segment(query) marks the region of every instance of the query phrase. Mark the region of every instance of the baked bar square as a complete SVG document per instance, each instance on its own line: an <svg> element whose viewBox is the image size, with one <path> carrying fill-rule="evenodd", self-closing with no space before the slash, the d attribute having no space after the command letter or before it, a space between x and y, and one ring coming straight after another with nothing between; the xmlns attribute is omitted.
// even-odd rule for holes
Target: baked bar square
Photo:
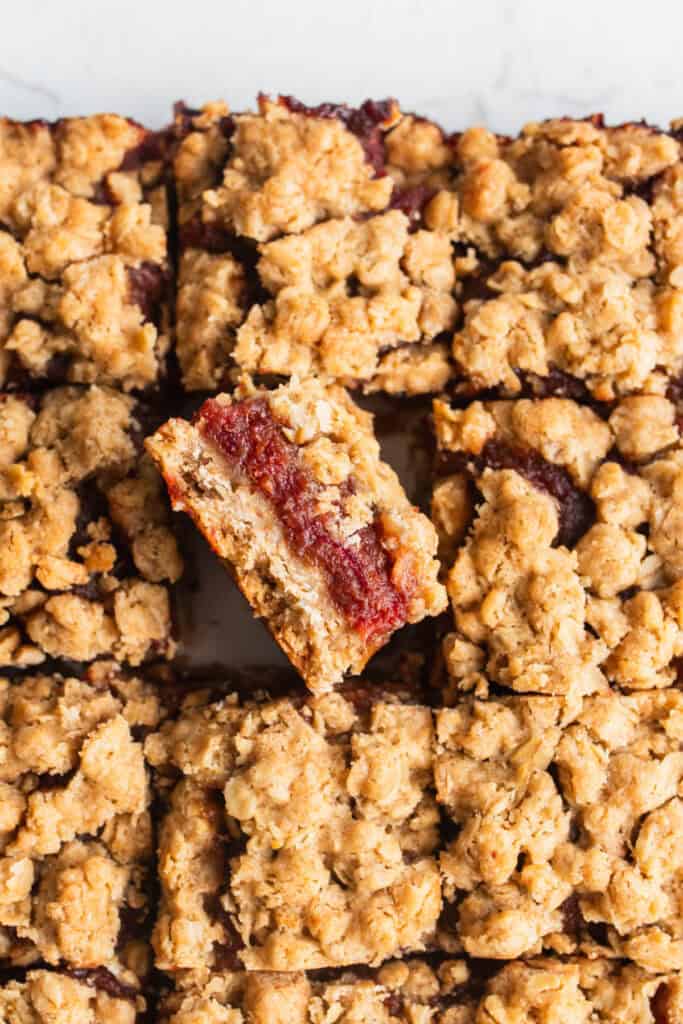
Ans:
<svg viewBox="0 0 683 1024"><path fill-rule="evenodd" d="M431 709L358 687L347 694L240 703L235 695L210 704L200 696L189 699L183 713L145 741L146 757L157 770L159 792L168 791L168 811L161 825L159 848L161 907L153 938L157 967L170 972L211 972L243 966L250 970L287 971L360 963L375 964L400 953L423 950L432 942L441 908L441 886L435 852L439 837L439 814L434 797L432 771L433 731Z"/></svg>
<svg viewBox="0 0 683 1024"><path fill-rule="evenodd" d="M165 355L168 348L169 274L166 221L165 137L117 115L21 123L4 118L0 122L0 387L24 388L37 383L95 383L116 386L126 390L147 388L157 383L165 371Z"/></svg>
<svg viewBox="0 0 683 1024"><path fill-rule="evenodd" d="M587 394L603 402L640 393L665 395L671 387L679 387L683 364L683 167L680 122L667 133L640 122L607 127L600 116L577 120L565 118L527 124L517 138L499 138L483 128L468 129L455 142L455 173L450 187L439 200L458 242L472 247L479 268L477 293L464 296L464 314L453 339L452 353L461 390L469 393L493 389L510 396L521 392Z"/></svg>
<svg viewBox="0 0 683 1024"><path fill-rule="evenodd" d="M59 965L77 973L103 969L130 987L147 975L151 967L147 937L154 851L150 811L151 793L141 740L159 725L162 715L157 687L138 678L118 674L102 663L81 678L43 675L0 681L0 730L2 757L0 764L0 967L24 967L37 963Z"/></svg>
<svg viewBox="0 0 683 1024"><path fill-rule="evenodd" d="M441 476L435 487L432 506L450 569L447 582L454 614L455 631L443 643L451 691L476 688L481 695L491 682L519 691L561 694L598 692L609 686L631 691L668 686L676 681L683 645L683 449L677 405L662 396L631 396L609 406L590 406L565 398L473 402L460 410L437 400L434 410Z"/></svg>
<svg viewBox="0 0 683 1024"><path fill-rule="evenodd" d="M39 664L47 657L86 661L105 655L134 664L173 652L169 595L165 581L177 580L183 567L169 521L171 516L161 480L141 445L150 411L133 397L103 387L72 387L58 388L36 397L4 393L0 400L0 665L22 667Z"/></svg>
<svg viewBox="0 0 683 1024"><path fill-rule="evenodd" d="M426 120L403 116L394 101L366 102L358 109L330 104L310 108L288 96L271 99L260 95L258 112L230 115L224 103L212 103L199 110L177 109L174 175L178 197L180 256L177 308L177 348L187 389L218 388L233 366L254 374L321 374L348 385L397 393L439 392L452 373L446 345L456 323L456 259L448 231L430 229L429 206L439 181L446 180L451 151L441 130Z"/></svg>
<svg viewBox="0 0 683 1024"><path fill-rule="evenodd" d="M410 504L393 470L381 461L370 415L360 410L343 389L313 379L291 382L272 391L252 389L248 381L234 396L222 395L204 402L192 423L173 418L145 443L162 470L174 508L188 512L218 555L227 563L257 615L264 617L273 634L312 690L327 690L348 672L359 674L370 657L399 627L442 612L447 599L437 579L436 534L429 520Z"/></svg>
<svg viewBox="0 0 683 1024"><path fill-rule="evenodd" d="M566 955L577 951L628 958L652 973L683 969L683 849L680 838L683 821L683 692L673 688L622 695L613 692L572 701L555 697L522 697L470 699L436 713L437 747L435 770L437 797L453 824L452 838L440 857L445 897L451 909L444 917L444 930L472 956L508 959L532 955L544 948Z"/></svg>
<svg viewBox="0 0 683 1024"><path fill-rule="evenodd" d="M134 988L121 982L109 971L55 971L40 969L30 971L23 977L0 983L0 1020L5 1024L80 1024L134 1024L147 1019L145 998Z"/></svg>
<svg viewBox="0 0 683 1024"><path fill-rule="evenodd" d="M346 970L327 977L271 973L226 973L214 976L204 984L193 984L191 979L161 1004L161 1024L195 1024L199 1021L233 1024L355 1024L506 1024L533 1022L569 1024L663 1024L680 1020L683 1009L683 986L679 975L651 975L635 967L604 959L562 961L548 958L516 963L492 971L491 965L457 959L425 962L417 957L391 962L373 972Z"/></svg>

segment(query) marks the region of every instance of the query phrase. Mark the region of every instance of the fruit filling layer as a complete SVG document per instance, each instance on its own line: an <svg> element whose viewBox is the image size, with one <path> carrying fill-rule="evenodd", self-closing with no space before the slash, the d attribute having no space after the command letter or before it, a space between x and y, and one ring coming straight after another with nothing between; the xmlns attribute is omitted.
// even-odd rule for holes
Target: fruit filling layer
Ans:
<svg viewBox="0 0 683 1024"><path fill-rule="evenodd" d="M341 506L320 512L321 486L303 464L298 447L287 439L265 400L258 398L227 406L211 399L204 403L198 415L197 426L205 437L217 447L232 467L269 501L279 520L292 551L307 563L319 567L326 576L331 598L351 626L368 641L379 641L406 621L407 597L392 582L392 563L381 542L381 525L376 521L341 541L334 526L343 513Z"/></svg>

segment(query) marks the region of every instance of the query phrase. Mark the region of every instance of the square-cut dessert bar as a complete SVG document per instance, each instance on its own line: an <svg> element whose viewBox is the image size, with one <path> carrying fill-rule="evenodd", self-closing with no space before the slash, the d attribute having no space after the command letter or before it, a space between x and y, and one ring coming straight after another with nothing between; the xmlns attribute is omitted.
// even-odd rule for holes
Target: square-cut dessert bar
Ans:
<svg viewBox="0 0 683 1024"><path fill-rule="evenodd" d="M40 396L0 393L0 665L22 667L38 664L48 656L86 661L103 655L136 664L149 657L172 654L173 648L168 590L164 582L178 579L183 565L169 524L170 514L161 479L141 446L149 411L131 396L105 388L72 386L51 390Z"/></svg>
<svg viewBox="0 0 683 1024"><path fill-rule="evenodd" d="M217 388L233 364L253 374L324 374L352 386L411 393L440 390L451 374L446 341L456 322L455 265L450 236L446 230L430 230L423 212L452 156L440 128L426 121L402 116L395 101L367 102L357 109L327 103L311 109L289 97L259 97L259 112L230 115L225 104L213 103L196 112L180 106L176 120L175 182L178 195L180 256L177 310L177 347L186 388Z"/></svg>
<svg viewBox="0 0 683 1024"><path fill-rule="evenodd" d="M24 387L38 382L110 384L129 390L154 385L164 371L167 346L169 277L166 230L165 137L115 114L88 117L23 123L0 119L0 387Z"/></svg>
<svg viewBox="0 0 683 1024"><path fill-rule="evenodd" d="M484 700L465 698L455 707L436 711L437 749L435 768L437 798L454 824L453 837L439 855L446 899L451 905L442 922L443 929L473 957L515 958L537 954L543 947L564 955L576 952L625 957L651 972L683 969L683 694L677 687L624 695L612 692L573 700L557 697L517 696Z"/></svg>
<svg viewBox="0 0 683 1024"><path fill-rule="evenodd" d="M178 349L187 388L216 387L232 363L252 373L320 373L349 385L398 393L438 392L452 376L465 394L494 389L504 396L521 392L591 394L602 400L643 392L665 394L683 374L682 267L683 162L679 123L666 133L641 123L607 127L599 117L528 124L516 138L499 137L479 127L449 136L425 119L401 114L396 104L366 104L357 111L329 104L310 109L288 97L260 98L259 113L231 115L222 103L177 114L175 170L182 251L178 298Z"/></svg>
<svg viewBox="0 0 683 1024"><path fill-rule="evenodd" d="M669 686L678 679L678 660L683 653L683 450L677 406L663 396L630 396L609 407L592 407L564 398L474 402L462 410L437 400L434 410L441 476L433 492L433 512L445 550L453 551L447 583L454 614L455 631L443 643L451 690L478 687L481 694L491 682L519 691L560 694L598 692L609 685L630 691Z"/></svg>
<svg viewBox="0 0 683 1024"><path fill-rule="evenodd" d="M454 238L473 247L480 262L478 294L464 300L464 317L454 336L452 353L463 391L494 389L514 395L526 387L540 393L585 392L602 401L640 392L664 394L683 372L683 168L680 123L667 134L641 123L606 128L600 116L582 120L558 119L527 125L517 138L499 138L482 128L468 129L455 140L456 168L450 200L447 191L435 200L451 218L456 203Z"/></svg>
<svg viewBox="0 0 683 1024"><path fill-rule="evenodd" d="M158 870L161 884L161 905L153 940L157 966L166 971L207 975L243 965L250 970L288 971L356 964L376 964L405 952L424 950L433 942L441 909L441 885L435 852L439 837L439 813L433 792L433 728L431 711L383 691L357 688L322 696L240 703L235 695L210 703L202 695L189 699L181 715L146 740L145 755L160 777L159 790L168 789L168 810L160 829Z"/></svg>
<svg viewBox="0 0 683 1024"><path fill-rule="evenodd" d="M5 1024L130 1024L149 1019L146 1015L146 1000L133 988L121 983L107 971L77 972L36 969L22 977L0 983L0 1020Z"/></svg>
<svg viewBox="0 0 683 1024"><path fill-rule="evenodd" d="M436 533L429 520L410 504L393 470L381 461L370 415L357 408L344 390L313 378L302 381L295 379L273 391L254 390L248 382L232 396L225 394L205 401L192 422L170 419L145 444L162 470L174 508L188 512L218 555L226 562L257 615L264 617L271 631L312 690L328 689L349 671L358 675L371 655L400 627L445 610L446 592L437 580Z"/></svg>
<svg viewBox="0 0 683 1024"><path fill-rule="evenodd" d="M680 975L653 975L610 959L557 961L549 958L513 964L492 971L489 965L457 959L432 963L410 958L392 962L375 971L342 970L333 977L254 972L216 974L207 984L196 986L190 982L162 1002L160 1017L162 1024L317 1024L529 1024L673 1024L683 1018L683 988Z"/></svg>
<svg viewBox="0 0 683 1024"><path fill-rule="evenodd" d="M154 851L150 812L151 792L142 744L145 734L158 726L163 715L157 688L134 677L118 675L102 664L81 679L42 674L0 684L0 967L25 967L38 963L58 965L94 985L98 977L113 990L117 982L129 990L150 971L147 923Z"/></svg>

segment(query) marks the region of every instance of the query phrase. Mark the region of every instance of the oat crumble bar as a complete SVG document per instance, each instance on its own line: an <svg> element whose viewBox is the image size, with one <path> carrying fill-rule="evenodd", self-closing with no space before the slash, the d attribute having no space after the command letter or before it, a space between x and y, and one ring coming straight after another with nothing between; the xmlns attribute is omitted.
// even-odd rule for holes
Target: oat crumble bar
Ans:
<svg viewBox="0 0 683 1024"><path fill-rule="evenodd" d="M457 242L473 248L480 265L480 294L464 302L464 320L455 333L452 350L457 376L466 391L492 389L514 395L529 384L545 391L568 385L604 401L635 393L665 394L683 373L683 167L680 123L667 134L642 123L607 127L599 116L582 120L563 118L528 124L517 138L499 138L483 128L470 128L456 139L454 179L430 204L432 226L451 232Z"/></svg>
<svg viewBox="0 0 683 1024"><path fill-rule="evenodd" d="M0 984L0 1023L5 1024L133 1024L144 1019L146 1001L134 988L122 984L107 971L73 973L34 969L21 980L17 979Z"/></svg>
<svg viewBox="0 0 683 1024"><path fill-rule="evenodd" d="M544 947L565 955L579 949L626 957L652 973L683 969L683 848L680 838L683 821L683 692L673 688L626 695L610 693L572 700L556 697L522 697L470 699L436 712L437 750L435 769L437 797L455 826L454 837L440 855L445 898L452 903L443 928L472 956L509 959L536 954Z"/></svg>
<svg viewBox="0 0 683 1024"><path fill-rule="evenodd" d="M224 103L211 103L196 112L180 106L176 117L177 149L173 168L179 204L180 261L177 306L177 348L187 389L218 388L233 364L253 374L323 374L351 386L409 394L440 391L452 373L446 342L456 323L456 267L450 236L445 230L428 230L422 213L448 163L450 151L438 126L401 114L395 101L366 102L357 110L328 103L311 109L289 97L259 97L259 112L231 115Z"/></svg>
<svg viewBox="0 0 683 1024"><path fill-rule="evenodd" d="M25 966L40 962L67 967L74 972L104 969L130 987L149 972L149 949L144 933L153 861L153 841L150 811L151 793L142 742L145 734L159 726L163 713L157 688L139 679L118 674L103 662L80 679L53 675L36 675L0 683L0 966Z"/></svg>
<svg viewBox="0 0 683 1024"><path fill-rule="evenodd" d="M433 727L431 709L359 689L350 693L242 704L233 696L211 704L191 699L182 714L146 740L145 755L170 788L169 808L160 830L159 866L161 905L153 940L158 968L173 972L210 972L245 965L249 970L288 971L358 963L376 964L402 952L424 950L433 939L441 907L441 886L435 852L439 836L439 816L432 787Z"/></svg>
<svg viewBox="0 0 683 1024"><path fill-rule="evenodd" d="M22 123L0 118L0 387L24 387L33 382L110 384L129 390L153 386L163 374L168 343L168 297L170 277L167 252L164 138L123 117L103 114L89 117Z"/></svg>
<svg viewBox="0 0 683 1024"><path fill-rule="evenodd" d="M177 581L183 565L169 524L170 514L162 483L150 459L141 453L147 410L132 397L106 388L74 386L47 391L42 397L8 393L0 394L0 666L28 667L51 657L87 661L105 655L137 665L147 657L173 654L168 590L163 581Z"/></svg>
<svg viewBox="0 0 683 1024"><path fill-rule="evenodd" d="M443 644L451 691L462 688L485 692L490 681L520 691L561 694L597 692L609 685L630 690L669 686L678 678L678 660L683 651L683 451L677 407L664 396L627 397L609 408L594 408L563 398L473 402L460 410L437 400L434 415L442 475L433 492L433 516L442 536L442 549L454 554L447 582L456 629Z"/></svg>
<svg viewBox="0 0 683 1024"><path fill-rule="evenodd" d="M315 975L228 972L212 976L205 984L197 984L190 978L162 1003L160 1018L163 1024L285 1024L494 1024L675 1024L683 1018L683 986L679 975L655 976L615 961L582 959L566 962L549 958L513 964L492 972L458 958L434 964L411 958L388 963L375 972L341 971L332 978Z"/></svg>
<svg viewBox="0 0 683 1024"><path fill-rule="evenodd" d="M263 616L273 634L312 690L328 689L350 671L356 675L396 629L444 610L446 593L437 580L436 534L429 520L410 504L394 472L381 459L370 416L358 408L343 389L312 379L299 382L295 379L273 391L252 390L248 382L233 396L221 395L204 403L193 422L172 419L145 443L162 470L174 508L188 512L218 555L233 569L237 582L258 616Z"/></svg>

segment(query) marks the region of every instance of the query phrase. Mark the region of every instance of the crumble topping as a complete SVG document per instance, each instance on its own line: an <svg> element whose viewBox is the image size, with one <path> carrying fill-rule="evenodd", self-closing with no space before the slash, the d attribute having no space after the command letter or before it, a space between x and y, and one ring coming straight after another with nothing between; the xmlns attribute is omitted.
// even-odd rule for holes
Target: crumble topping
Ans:
<svg viewBox="0 0 683 1024"><path fill-rule="evenodd" d="M301 234L290 235L261 246L257 269L262 286L274 297L262 305L252 305L244 324L238 329L234 358L238 365L251 372L305 375L313 370L350 384L375 378L383 352L405 345L418 361L422 352L411 349L414 344L429 341L455 325L456 304L453 295L455 272L450 240L446 235L422 230L409 234L409 218L397 209L358 223L350 218L326 221ZM426 390L434 390L445 381L443 362L435 368L439 377L433 388L428 378ZM417 383L405 377L402 383Z"/></svg>
<svg viewBox="0 0 683 1024"><path fill-rule="evenodd" d="M360 139L338 116L321 116L291 108L290 104L260 96L258 114L234 115L229 154L218 185L203 195L205 220L215 221L257 241L268 241L277 234L299 232L321 220L380 210L387 206L392 188L391 179L377 176ZM387 112L384 128L389 127L400 116L394 104Z"/></svg>
<svg viewBox="0 0 683 1024"><path fill-rule="evenodd" d="M437 127L408 118L403 122L395 105L368 102L356 111L327 104L309 109L287 97L275 102L261 96L258 114L230 115L223 104L210 104L200 112L180 111L175 125L180 137L174 163L180 204L181 267L178 306L178 350L186 388L216 387L234 367L257 374L324 374L341 382L394 393L421 393L440 390L452 374L446 336L456 325L456 262L448 232L421 228L421 211L431 194L426 183L412 187L420 151L435 170L444 164L444 153L430 153ZM384 174L385 157L393 162Z"/></svg>
<svg viewBox="0 0 683 1024"><path fill-rule="evenodd" d="M17 681L0 680L0 794L0 961L17 967L39 961L88 969L112 964L123 977L133 976L139 962L138 939L123 920L145 920L153 846L149 789L141 741L134 739L133 730L146 732L158 726L163 715L155 688L135 678L119 676L105 668L82 679L40 675Z"/></svg>
<svg viewBox="0 0 683 1024"><path fill-rule="evenodd" d="M29 973L23 981L11 980L0 987L0 1018L4 1021L20 1024L136 1024L138 1010L144 1011L144 1000L133 991L130 997L126 995L113 994L95 984L54 971L36 970ZM116 986L112 984L113 992L117 991Z"/></svg>
<svg viewBox="0 0 683 1024"><path fill-rule="evenodd" d="M360 410L343 390L312 379L294 380L274 391L254 391L246 380L234 396L221 395L204 403L192 425L180 419L168 421L146 444L161 467L175 508L189 512L218 555L232 566L239 586L313 690L328 689L349 671L357 673L397 627L443 611L446 594L437 580L436 534L430 522L409 503L395 473L380 458L370 416Z"/></svg>
<svg viewBox="0 0 683 1024"><path fill-rule="evenodd" d="M677 482L683 463L675 406L664 397L630 397L617 404L607 419L567 398L474 403L461 411L435 402L437 440L445 466L459 471L436 486L434 505L443 543L456 553L447 579L457 633L445 639L444 655L453 687L487 689L487 678L516 690L553 693L589 693L612 685L626 689L666 687L677 679L677 660L683 650L680 611L683 566ZM476 511L468 480L477 488ZM461 540L473 516L472 529L463 544Z"/></svg>
<svg viewBox="0 0 683 1024"><path fill-rule="evenodd" d="M169 596L162 581L178 579L183 565L169 524L169 512L160 480L148 458L139 455L145 409L129 396L95 386L87 389L61 388L35 398L8 394L0 397L0 663L20 667L38 664L47 656L86 661L106 654L136 664L151 654L171 653Z"/></svg>
<svg viewBox="0 0 683 1024"><path fill-rule="evenodd" d="M467 701L436 713L438 750L435 765L437 797L459 830L440 858L447 900L458 900L456 935L471 956L509 959L538 953L543 946L562 953L599 947L633 960L650 972L680 970L683 960L680 896L681 860L676 839L683 810L681 799L683 695L676 688L625 695L613 693L569 700L556 697L516 697Z"/></svg>
<svg viewBox="0 0 683 1024"><path fill-rule="evenodd" d="M683 991L679 975L648 976L641 969L605 959L560 961L547 958L512 964L487 975L486 967L461 960L443 960L435 964L411 958L388 963L375 972L346 970L321 978L315 975L250 972L234 972L212 975L205 983L191 976L160 1007L163 1024L195 1024L198 1020L212 1024L358 1024L518 1024L616 1024L657 1024L678 1019Z"/></svg>
<svg viewBox="0 0 683 1024"><path fill-rule="evenodd" d="M337 693L295 704L288 700L240 706L233 697L212 705L191 707L146 742L146 756L153 766L183 774L170 799L170 810L161 828L159 869L162 885L162 903L154 940L158 966L165 970L212 969L238 958L251 970L295 970L360 962L377 963L401 951L422 950L433 934L441 906L439 871L433 853L438 840L438 811L430 788L433 739L431 712L418 706L376 702L366 712Z"/></svg>
<svg viewBox="0 0 683 1024"><path fill-rule="evenodd" d="M463 132L456 144L457 173L450 189L437 194L425 211L430 227L450 225L452 236L496 263L486 278L486 294L466 302L464 323L454 335L453 352L459 374L469 389L497 388L515 394L522 388L521 373L550 378L555 368L583 381L594 396L602 401L637 392L665 394L670 378L676 378L683 368L678 214L680 210L681 146L676 137L636 124L607 128L596 118L583 121L557 120L527 125L517 139L499 139L480 127Z"/></svg>
<svg viewBox="0 0 683 1024"><path fill-rule="evenodd" d="M89 117L23 124L0 119L0 223L0 386L23 387L27 381L42 380L119 385L126 390L147 387L159 378L168 344L163 306L168 277L162 140L131 121L111 114Z"/></svg>

